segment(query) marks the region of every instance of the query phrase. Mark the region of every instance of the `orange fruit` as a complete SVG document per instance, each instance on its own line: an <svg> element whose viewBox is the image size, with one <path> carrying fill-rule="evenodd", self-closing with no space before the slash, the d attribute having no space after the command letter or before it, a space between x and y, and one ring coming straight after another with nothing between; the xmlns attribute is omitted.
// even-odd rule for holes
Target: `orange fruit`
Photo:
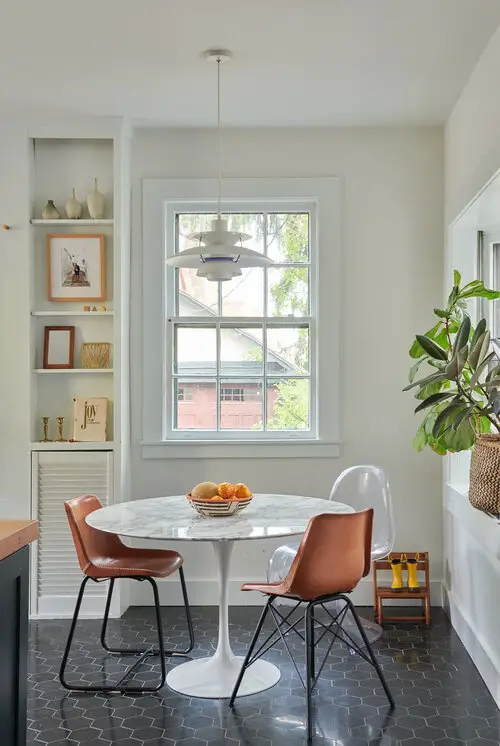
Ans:
<svg viewBox="0 0 500 746"><path fill-rule="evenodd" d="M235 486L230 483L224 482L219 484L218 489L218 495L225 499L233 499L235 492Z"/></svg>
<svg viewBox="0 0 500 746"><path fill-rule="evenodd" d="M236 498L241 499L252 497L252 494L248 487L243 483L239 483L235 485L234 494Z"/></svg>
<svg viewBox="0 0 500 746"><path fill-rule="evenodd" d="M217 495L214 496L209 499L212 501L223 501L223 498L221 496Z"/></svg>

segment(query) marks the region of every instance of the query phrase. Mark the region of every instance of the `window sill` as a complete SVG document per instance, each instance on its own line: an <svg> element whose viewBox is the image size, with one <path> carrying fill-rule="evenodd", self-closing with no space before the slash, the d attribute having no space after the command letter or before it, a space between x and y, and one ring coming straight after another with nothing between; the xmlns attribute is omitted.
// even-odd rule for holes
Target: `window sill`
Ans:
<svg viewBox="0 0 500 746"><path fill-rule="evenodd" d="M142 442L142 458L147 459L160 459L171 458L176 459L219 458L223 459L238 458L333 458L340 456L340 443L320 441L275 441L260 442L224 441L212 442L199 441L174 441Z"/></svg>

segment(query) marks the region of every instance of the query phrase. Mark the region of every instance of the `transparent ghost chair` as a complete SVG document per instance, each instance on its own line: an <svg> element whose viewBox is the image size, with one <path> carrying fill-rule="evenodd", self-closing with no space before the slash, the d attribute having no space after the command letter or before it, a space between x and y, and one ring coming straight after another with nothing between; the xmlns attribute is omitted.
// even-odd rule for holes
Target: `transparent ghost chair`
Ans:
<svg viewBox="0 0 500 746"><path fill-rule="evenodd" d="M347 504L357 512L370 507L374 509L374 519L371 556L373 561L386 557L393 549L395 538L395 531L390 486L384 470L374 465L358 465L347 469L340 474L332 488L328 499ZM277 548L270 559L268 567L268 582L280 582L287 575L303 537L298 537ZM369 641L374 642L382 636L382 628L374 622L363 618L361 620ZM362 642L354 621L348 613L343 625L351 636L358 642ZM341 601L335 603L339 609L329 608L330 613L339 613Z"/></svg>

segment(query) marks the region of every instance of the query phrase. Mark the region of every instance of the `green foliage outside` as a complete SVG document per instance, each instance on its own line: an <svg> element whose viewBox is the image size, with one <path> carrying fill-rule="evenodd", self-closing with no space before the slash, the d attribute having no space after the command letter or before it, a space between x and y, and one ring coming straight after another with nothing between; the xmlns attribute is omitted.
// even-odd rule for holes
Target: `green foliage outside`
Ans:
<svg viewBox="0 0 500 746"><path fill-rule="evenodd" d="M410 384L403 390L416 389L415 398L420 401L414 413L425 412L424 418L417 431L414 441L414 450L421 451L427 446L440 455L471 449L476 434L490 432L492 428L500 433L500 365L495 353L490 351L490 335L485 318L481 319L474 330L466 311L468 301L472 298L484 298L491 301L500 298L500 292L485 288L482 281L477 280L461 287L461 274L454 270L454 284L445 309L433 309L438 322L423 335L417 335L409 353L414 362L409 373ZM423 369L425 376L416 380L417 376Z"/></svg>
<svg viewBox="0 0 500 746"><path fill-rule="evenodd" d="M272 413L267 422L267 428L271 430L309 429L309 379L292 379L279 382L276 386L277 395ZM296 263L308 260L309 236L308 214L269 215L268 233L271 240L279 241L282 262ZM282 270L279 282L273 285L271 293L278 316L305 316L309 314L308 301L308 267L288 267ZM308 369L308 329L299 329L298 345L294 348L292 362L298 374L306 373Z"/></svg>

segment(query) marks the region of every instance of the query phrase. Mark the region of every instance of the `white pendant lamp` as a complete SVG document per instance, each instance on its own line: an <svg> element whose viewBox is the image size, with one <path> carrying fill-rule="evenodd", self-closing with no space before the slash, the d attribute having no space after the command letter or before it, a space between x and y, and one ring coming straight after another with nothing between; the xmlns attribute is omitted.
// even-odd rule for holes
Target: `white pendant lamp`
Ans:
<svg viewBox="0 0 500 746"><path fill-rule="evenodd" d="M217 143L218 165L218 201L217 218L212 220L211 230L189 234L188 239L192 241L196 241L198 245L184 250L166 260L167 264L172 267L197 269L197 276L205 278L210 281L228 281L242 274L242 268L255 267L262 267L272 265L273 261L258 252L243 246L243 242L248 241L252 236L240 232L228 230L228 220L221 218L222 163L220 100L220 66L231 58L232 54L226 50L209 50L204 54L207 61L217 64Z"/></svg>

